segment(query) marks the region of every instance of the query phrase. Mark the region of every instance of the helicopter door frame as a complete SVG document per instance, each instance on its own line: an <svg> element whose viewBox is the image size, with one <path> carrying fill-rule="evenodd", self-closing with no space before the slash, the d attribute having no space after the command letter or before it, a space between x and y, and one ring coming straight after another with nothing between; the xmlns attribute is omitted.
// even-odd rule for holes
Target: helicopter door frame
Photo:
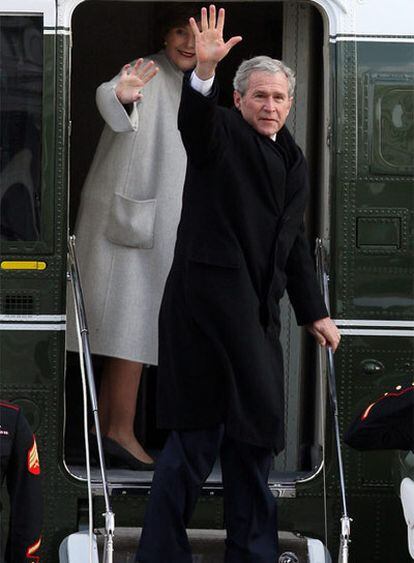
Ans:
<svg viewBox="0 0 414 563"><path fill-rule="evenodd" d="M317 214L319 218L317 228L318 234L326 238L328 233L329 219L329 213L323 212L323 205L328 201L329 183L329 170L330 166L329 151L326 142L328 127L330 106L329 93L329 53L327 48L329 35L329 23L325 14L321 13L321 9L310 2L306 7L297 0L292 2L284 1L282 6L295 9L306 8L302 12L309 12L310 7L321 17L321 33L318 37L318 44L323 56L322 67L322 76L319 87L323 95L323 101L318 108L322 115L320 120L321 128L318 134L319 154L321 159L320 168L320 184L322 194L318 196L316 205L318 209ZM314 409L315 417L315 428L314 433L315 441L322 449L324 434L323 428L325 418L322 410L326 402L326 398L324 386L319 380L319 376L315 375L315 380L317 387L317 398ZM323 456L319 456L315 467L304 475L296 475L288 484L278 482L274 479L270 479L270 484L276 489L285 491L286 496L291 496L296 483L317 477L323 465ZM63 2L62 11L58 14L59 26L64 28L70 37L72 33L72 20L75 9L86 0L68 0ZM291 56L303 42L301 34L297 32L294 39L288 42L284 40L283 49L283 58L286 50ZM289 350L293 364L296 359L298 350L292 346ZM298 85L301 95L305 93L308 82ZM319 374L321 368L319 360L315 359L315 374ZM306 14L301 13L303 26L310 25L306 20ZM69 89L70 83L72 61L69 61ZM291 432L292 437L296 429L292 428ZM296 324L291 314L292 323ZM298 341L298 347L302 346ZM277 0L275 4L281 3ZM299 62L295 60L295 65Z"/></svg>

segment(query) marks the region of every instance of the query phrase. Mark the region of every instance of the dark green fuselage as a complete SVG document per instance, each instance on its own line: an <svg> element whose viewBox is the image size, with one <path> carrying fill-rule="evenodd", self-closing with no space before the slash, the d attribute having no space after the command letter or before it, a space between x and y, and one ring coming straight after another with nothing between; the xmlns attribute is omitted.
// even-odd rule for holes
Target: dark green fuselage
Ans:
<svg viewBox="0 0 414 563"><path fill-rule="evenodd" d="M340 321L344 339L335 357L341 429L345 429L359 410L396 385L410 385L413 379L413 335L394 321L414 321L413 274L413 187L414 101L413 78L414 43L342 40L329 43L329 55L323 68L330 86L329 115L329 198L324 203L329 219L329 239L330 281L332 316ZM44 485L45 519L42 562L55 562L60 541L86 521L87 493L85 482L72 477L64 465L65 348L64 316L66 311L66 255L68 195L70 36L64 32L43 35L43 64L40 235L37 241L1 240L1 261L46 261L45 270L0 270L0 313L2 317L0 343L1 397L21 404L37 436ZM398 495L398 486L404 471L403 455L395 452L357 452L345 447L344 458L350 515L353 519L350 561L390 563L409 561L406 539L406 528ZM340 503L337 466L329 410L326 406L325 467L315 477L295 486L295 497L279 499L280 528L325 540L325 499L328 547L334 559L338 550ZM148 483L140 489L121 494L128 486L117 488L112 500L117 526L137 526L142 524ZM223 528L223 510L219 493L201 497L192 522L192 527ZM53 315L53 320L38 321L35 327L23 327L25 315ZM95 497L96 524L102 527L103 498ZM365 321L363 327L353 321Z"/></svg>

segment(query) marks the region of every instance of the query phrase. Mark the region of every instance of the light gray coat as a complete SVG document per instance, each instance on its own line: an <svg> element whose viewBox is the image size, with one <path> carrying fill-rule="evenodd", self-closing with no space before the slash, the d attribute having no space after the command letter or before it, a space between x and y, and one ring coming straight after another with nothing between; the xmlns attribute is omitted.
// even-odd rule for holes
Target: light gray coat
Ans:
<svg viewBox="0 0 414 563"><path fill-rule="evenodd" d="M157 365L158 353L158 314L165 281L171 265L181 207L181 201L186 165L186 156L177 127L177 117L183 74L161 52L151 58L160 68L159 72L143 89L143 101L134 104L132 112L128 113L116 97L115 90L118 76L98 88L96 96L97 106L106 124L83 189L76 229L76 245L85 300L92 353L123 358ZM74 330L73 311L68 307L68 349L76 350L77 346Z"/></svg>

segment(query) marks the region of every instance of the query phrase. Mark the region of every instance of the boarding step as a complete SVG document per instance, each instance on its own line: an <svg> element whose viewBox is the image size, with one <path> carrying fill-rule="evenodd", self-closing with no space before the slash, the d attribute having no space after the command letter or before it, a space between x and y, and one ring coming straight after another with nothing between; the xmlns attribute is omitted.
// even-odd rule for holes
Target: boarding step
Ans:
<svg viewBox="0 0 414 563"><path fill-rule="evenodd" d="M298 534L281 531L279 535L279 544L280 552L279 563L331 563L331 559L322 542L318 540L305 537ZM224 563L224 542L226 535L225 530L200 529L189 529L188 533L193 555L193 563ZM142 528L123 528L116 528L114 539L114 563L134 563L135 554ZM104 529L98 529L97 534L98 551L102 553L104 541Z"/></svg>

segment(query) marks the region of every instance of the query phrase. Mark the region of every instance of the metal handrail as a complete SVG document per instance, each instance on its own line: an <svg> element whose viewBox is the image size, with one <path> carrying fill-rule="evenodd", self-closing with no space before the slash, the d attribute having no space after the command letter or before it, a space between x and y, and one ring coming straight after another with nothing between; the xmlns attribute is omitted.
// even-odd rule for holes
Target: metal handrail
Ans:
<svg viewBox="0 0 414 563"><path fill-rule="evenodd" d="M86 370L86 376L91 404L94 418L101 476L105 507L105 511L103 515L105 518L105 534L104 557L104 563L112 563L113 559L113 539L115 527L115 521L114 514L111 507L108 483L106 475L106 469L102 443L102 439L98 414L98 408L94 375L89 342L87 322L78 264L75 245L75 236L71 235L68 240L68 262L74 302L77 323L78 338L80 346L79 353L81 357L81 367L85 366Z"/></svg>
<svg viewBox="0 0 414 563"><path fill-rule="evenodd" d="M339 426L339 418L334 360L334 354L332 349L329 345L326 349L327 359L327 368L330 403L332 409L338 466L339 472L340 488L342 507L340 546L338 557L338 563L348 563L350 536L350 527L352 519L348 515L346 499L346 491ZM328 285L329 279L326 266L325 252L321 238L317 238L315 250L317 274L323 296L328 311L330 314L329 292Z"/></svg>

